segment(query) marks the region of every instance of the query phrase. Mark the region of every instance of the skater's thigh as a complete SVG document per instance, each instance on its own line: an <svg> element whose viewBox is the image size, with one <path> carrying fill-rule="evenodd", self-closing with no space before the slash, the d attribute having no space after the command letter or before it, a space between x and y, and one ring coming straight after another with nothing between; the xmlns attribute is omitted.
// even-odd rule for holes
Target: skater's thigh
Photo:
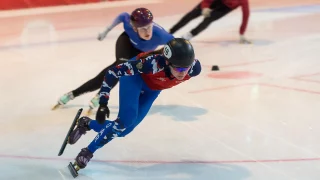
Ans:
<svg viewBox="0 0 320 180"><path fill-rule="evenodd" d="M116 45L116 60L118 63L122 63L127 61L133 57L137 56L138 54L142 52L134 47L131 42L129 37L124 31L119 37L117 40Z"/></svg>
<svg viewBox="0 0 320 180"><path fill-rule="evenodd" d="M120 136L123 137L130 133L134 128L140 124L140 123L145 117L148 113L150 109L151 108L153 103L160 93L162 91L148 91L142 94L141 95L139 101L139 106L138 115L137 117L131 126L124 131Z"/></svg>
<svg viewBox="0 0 320 180"><path fill-rule="evenodd" d="M141 75L136 75L132 76L123 76L120 78L119 91L119 111L118 118L123 125L123 126L127 128L128 127L134 122L138 115L139 103L139 98L142 88L142 80L140 76Z"/></svg>
<svg viewBox="0 0 320 180"><path fill-rule="evenodd" d="M212 9L210 17L205 18L204 21L213 21L218 19L224 16L230 12L232 11L232 9L225 5L221 0L218 0L213 3L212 4L210 8Z"/></svg>
<svg viewBox="0 0 320 180"><path fill-rule="evenodd" d="M105 67L94 79L98 80L97 81L98 84L99 82L99 87L103 81L108 69L109 69L109 65L108 67ZM115 64L114 62L111 66L113 67L114 63Z"/></svg>
<svg viewBox="0 0 320 180"><path fill-rule="evenodd" d="M200 16L202 11L201 4L201 3L198 4L187 14L191 14L195 16Z"/></svg>
<svg viewBox="0 0 320 180"><path fill-rule="evenodd" d="M217 10L213 10L211 13L210 17L208 17L204 18L203 22L201 23L204 24L210 24L210 23L219 19L228 14L231 10L225 9L223 11Z"/></svg>
<svg viewBox="0 0 320 180"><path fill-rule="evenodd" d="M146 92L140 96L139 107L139 113L137 118L135 122L136 125L138 125L145 117L148 113L150 109L151 108L153 103L159 95L161 91L148 91Z"/></svg>

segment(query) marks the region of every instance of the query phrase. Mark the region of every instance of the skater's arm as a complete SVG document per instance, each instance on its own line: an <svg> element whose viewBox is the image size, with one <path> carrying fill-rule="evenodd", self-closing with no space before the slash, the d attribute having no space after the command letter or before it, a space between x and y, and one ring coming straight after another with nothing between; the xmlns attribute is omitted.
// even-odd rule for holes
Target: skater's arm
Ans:
<svg viewBox="0 0 320 180"><path fill-rule="evenodd" d="M250 13L249 9L249 5L248 0L242 0L241 4L242 14L242 23L240 29L240 35L244 35L245 31L246 30L249 17Z"/></svg>
<svg viewBox="0 0 320 180"><path fill-rule="evenodd" d="M210 6L214 0L202 0L201 4L201 8L203 9L206 8L210 8Z"/></svg>
<svg viewBox="0 0 320 180"><path fill-rule="evenodd" d="M195 59L195 60L192 65L188 73L190 77L194 77L200 74L201 70L201 65L199 60Z"/></svg>
<svg viewBox="0 0 320 180"><path fill-rule="evenodd" d="M108 32L110 31L119 24L124 22L126 18L128 18L131 16L126 12L122 12L124 13L119 14L114 20L111 25L107 26L105 31Z"/></svg>
<svg viewBox="0 0 320 180"><path fill-rule="evenodd" d="M127 62L125 63L120 64L108 70L104 78L104 80L101 87L100 94L100 104L108 104L109 96L109 94L112 88L112 84L117 84L114 82L122 76L131 76L143 73L156 73L160 71L161 70L161 66L158 62L159 56L158 54L155 55L151 55L145 58L136 60L135 61L136 57L134 57Z"/></svg>
<svg viewBox="0 0 320 180"><path fill-rule="evenodd" d="M126 18L129 22L130 15L128 13L124 12L117 16L116 20L115 18L112 24L106 27L106 29L101 33L99 33L98 38L99 41L102 41L111 30L116 26L121 23L124 23L126 20Z"/></svg>

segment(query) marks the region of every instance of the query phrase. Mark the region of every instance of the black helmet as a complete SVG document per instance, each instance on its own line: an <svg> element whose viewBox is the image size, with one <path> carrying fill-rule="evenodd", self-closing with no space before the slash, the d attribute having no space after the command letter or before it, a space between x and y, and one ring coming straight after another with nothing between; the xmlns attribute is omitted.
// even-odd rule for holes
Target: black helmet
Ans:
<svg viewBox="0 0 320 180"><path fill-rule="evenodd" d="M175 38L170 41L164 46L163 54L171 64L176 66L179 67L187 67L191 66L194 61L195 56L193 47L189 41L185 39L181 38Z"/></svg>

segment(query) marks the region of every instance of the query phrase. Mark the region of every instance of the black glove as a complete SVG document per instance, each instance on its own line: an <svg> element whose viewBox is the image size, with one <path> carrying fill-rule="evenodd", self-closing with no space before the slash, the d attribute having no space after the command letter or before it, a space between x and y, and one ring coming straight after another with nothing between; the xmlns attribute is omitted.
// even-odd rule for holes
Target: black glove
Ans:
<svg viewBox="0 0 320 180"><path fill-rule="evenodd" d="M107 104L100 104L100 105L96 114L96 119L99 124L103 124L105 121L107 115L107 118L109 118L110 112L108 107Z"/></svg>

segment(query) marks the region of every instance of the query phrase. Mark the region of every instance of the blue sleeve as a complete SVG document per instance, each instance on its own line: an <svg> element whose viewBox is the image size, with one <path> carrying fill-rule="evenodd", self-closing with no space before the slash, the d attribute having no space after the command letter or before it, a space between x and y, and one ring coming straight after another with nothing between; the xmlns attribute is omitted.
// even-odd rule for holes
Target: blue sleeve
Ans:
<svg viewBox="0 0 320 180"><path fill-rule="evenodd" d="M108 70L106 74L105 75L100 91L100 99L99 103L102 104L108 104L109 97L112 86L109 84L115 84L115 81L122 76L131 76L136 75L142 73L148 74L151 73L156 73L164 69L160 67L164 66L159 63L160 55L150 55L148 57L134 61L129 61L118 65ZM131 59L133 60L135 57Z"/></svg>
<svg viewBox="0 0 320 180"><path fill-rule="evenodd" d="M195 59L195 60L192 65L189 71L189 73L188 73L190 77L194 77L200 74L201 72L201 64L199 60Z"/></svg>
<svg viewBox="0 0 320 180"><path fill-rule="evenodd" d="M108 27L111 29L118 25L118 24L122 23L127 19L125 18L129 18L130 15L128 13L124 12L120 14L114 19L113 23Z"/></svg>

